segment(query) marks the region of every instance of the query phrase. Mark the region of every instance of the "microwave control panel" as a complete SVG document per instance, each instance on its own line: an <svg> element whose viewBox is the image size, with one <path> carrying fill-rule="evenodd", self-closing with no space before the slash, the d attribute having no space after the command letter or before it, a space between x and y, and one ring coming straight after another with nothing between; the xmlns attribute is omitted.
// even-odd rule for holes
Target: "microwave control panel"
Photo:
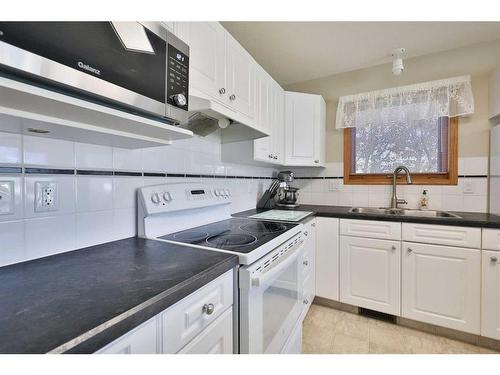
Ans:
<svg viewBox="0 0 500 375"><path fill-rule="evenodd" d="M168 44L167 63L167 103L176 107L186 110L188 110L189 66L189 56L173 46L172 44Z"/></svg>

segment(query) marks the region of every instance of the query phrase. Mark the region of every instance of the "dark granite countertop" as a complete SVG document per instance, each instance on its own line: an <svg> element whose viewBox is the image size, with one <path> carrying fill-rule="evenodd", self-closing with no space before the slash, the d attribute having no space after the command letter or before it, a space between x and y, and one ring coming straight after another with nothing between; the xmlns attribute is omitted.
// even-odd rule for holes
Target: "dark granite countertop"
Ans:
<svg viewBox="0 0 500 375"><path fill-rule="evenodd" d="M423 223L445 225L491 228L496 228L500 229L500 216L486 213L458 212L451 212L460 216L460 218L415 217L407 216L399 216L383 215L364 213L353 213L349 212L351 207L345 206L311 205L301 205L295 210L306 211L312 211L316 216L323 217L330 217L356 219L373 220L404 222ZM235 214L232 216L241 217L247 217L267 210L252 209Z"/></svg>
<svg viewBox="0 0 500 375"><path fill-rule="evenodd" d="M151 240L146 240L134 237L0 268L0 353L43 353L50 352L89 353L97 350L180 300L238 264L238 256L197 249Z"/></svg>

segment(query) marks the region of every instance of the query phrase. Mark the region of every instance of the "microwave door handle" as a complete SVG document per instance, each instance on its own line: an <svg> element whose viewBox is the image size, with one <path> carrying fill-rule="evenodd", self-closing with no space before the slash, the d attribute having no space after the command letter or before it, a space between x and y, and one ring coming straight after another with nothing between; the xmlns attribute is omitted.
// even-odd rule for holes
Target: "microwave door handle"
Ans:
<svg viewBox="0 0 500 375"><path fill-rule="evenodd" d="M251 283L251 287L259 287L265 284L270 280L274 278L276 274L287 268L288 266L296 260L301 253L300 251L303 247L305 240L300 240L294 247L289 250L289 255L275 264L271 266L264 273L259 276L252 278Z"/></svg>
<svg viewBox="0 0 500 375"><path fill-rule="evenodd" d="M144 26L137 22L110 22L112 27L125 50L135 52L151 54L156 54L145 31Z"/></svg>

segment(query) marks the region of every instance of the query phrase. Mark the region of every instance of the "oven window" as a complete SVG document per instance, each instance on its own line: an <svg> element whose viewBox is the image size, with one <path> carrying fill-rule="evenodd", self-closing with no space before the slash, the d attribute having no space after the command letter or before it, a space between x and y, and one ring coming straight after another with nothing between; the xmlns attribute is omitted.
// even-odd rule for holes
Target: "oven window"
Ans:
<svg viewBox="0 0 500 375"><path fill-rule="evenodd" d="M293 262L275 281L271 283L263 293L262 300L263 343L263 352L265 353L270 345L277 336L280 336L282 326L288 321L290 316L294 314L298 298L298 280L297 263Z"/></svg>

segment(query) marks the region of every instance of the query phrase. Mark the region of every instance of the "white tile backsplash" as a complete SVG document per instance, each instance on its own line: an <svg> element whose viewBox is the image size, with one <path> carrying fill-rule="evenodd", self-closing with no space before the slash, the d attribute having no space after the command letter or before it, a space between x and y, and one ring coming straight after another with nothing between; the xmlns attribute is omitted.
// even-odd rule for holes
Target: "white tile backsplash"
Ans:
<svg viewBox="0 0 500 375"><path fill-rule="evenodd" d="M113 207L113 177L93 176L78 176L76 186L76 203L77 211L81 212L103 210L111 210Z"/></svg>
<svg viewBox="0 0 500 375"><path fill-rule="evenodd" d="M0 266L15 263L24 260L25 256L24 245L24 223L21 219L20 221L2 222L0 224Z"/></svg>
<svg viewBox="0 0 500 375"><path fill-rule="evenodd" d="M0 133L0 163L4 163L8 164L13 163L22 163L22 139L21 135L17 134L4 133Z"/></svg>
<svg viewBox="0 0 500 375"><path fill-rule="evenodd" d="M76 215L76 244L77 248L81 248L111 241L113 240L113 210L80 213Z"/></svg>
<svg viewBox="0 0 500 375"><path fill-rule="evenodd" d="M75 143L75 164L76 168L81 169L113 169L113 152L111 147L96 145L80 143Z"/></svg>
<svg viewBox="0 0 500 375"><path fill-rule="evenodd" d="M0 215L0 266L122 238L133 236L137 233L136 190L143 186L192 181L212 184L221 188L231 188L233 197L232 211L237 212L255 207L257 199L270 184L271 180L167 177L71 175L51 174L0 174L0 180L15 181L16 210L14 215ZM220 140L217 135L176 142L172 145L135 150L116 148L0 132L0 166L32 166L44 168L58 168L192 174L207 174L249 176L270 176L275 172L274 168L243 165L222 162ZM57 211L37 213L34 208L34 190L36 181L49 181L58 183L59 206ZM324 197L318 197L319 202L325 202Z"/></svg>
<svg viewBox="0 0 500 375"><path fill-rule="evenodd" d="M74 143L68 141L46 138L30 136L23 136L23 143L24 163L27 165L46 166L62 168L74 168L75 164L75 150Z"/></svg>

